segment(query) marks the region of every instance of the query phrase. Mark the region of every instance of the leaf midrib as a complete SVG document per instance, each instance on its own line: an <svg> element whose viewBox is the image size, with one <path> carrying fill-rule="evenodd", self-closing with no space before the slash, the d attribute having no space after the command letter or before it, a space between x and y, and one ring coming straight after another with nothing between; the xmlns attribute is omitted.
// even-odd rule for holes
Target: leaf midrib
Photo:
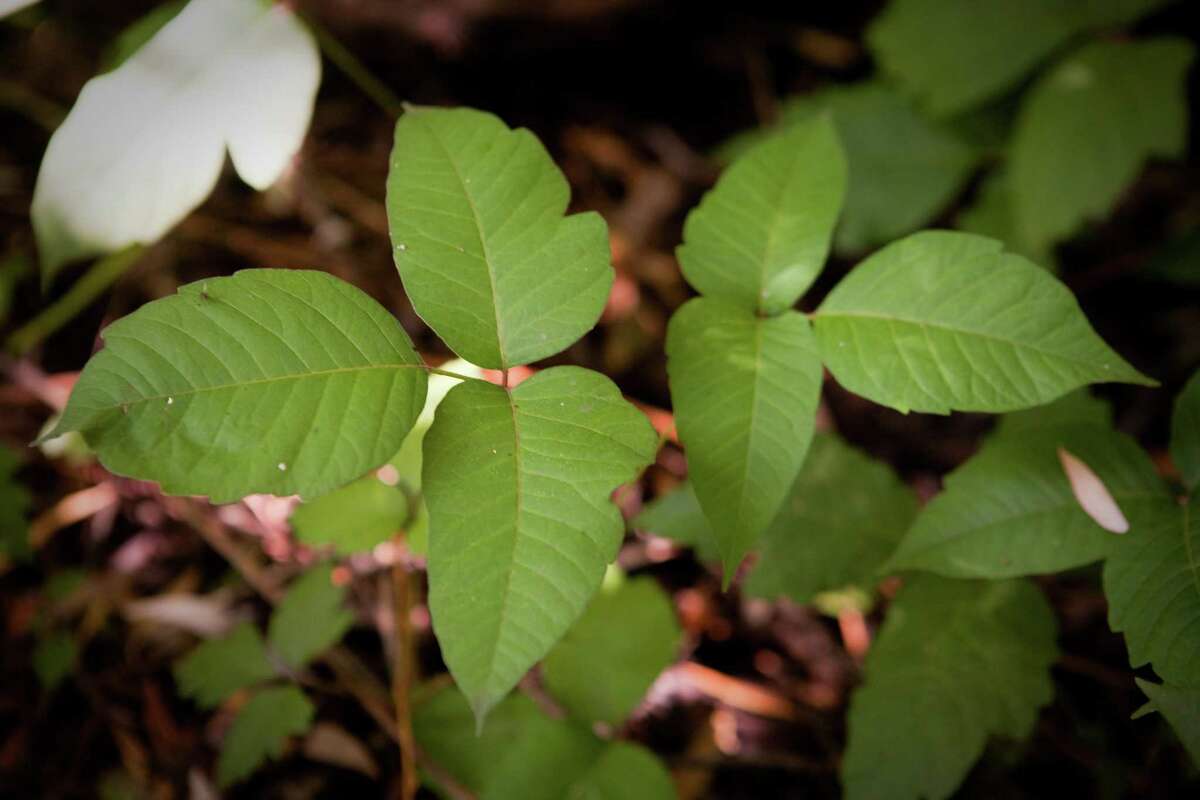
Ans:
<svg viewBox="0 0 1200 800"><path fill-rule="evenodd" d="M256 379L241 382L194 388L141 397L102 407L96 410L115 410L122 407L162 400L193 396L201 394L304 379L326 377L332 375L376 370L415 369L428 369L424 364L401 363L403 364L385 364L335 368Z"/></svg>
<svg viewBox="0 0 1200 800"><path fill-rule="evenodd" d="M1075 358L1056 351L1046 350L1027 342L973 329L954 327L950 325L923 320L919 320L887 314L856 311L823 311L819 309L812 314L814 320L835 318L839 317L851 319L857 318L872 319L894 323L901 323L923 328L930 328L940 332L957 333L1006 344L1015 348L1036 352L1046 357L1090 367L1095 365L1092 359Z"/></svg>
<svg viewBox="0 0 1200 800"><path fill-rule="evenodd" d="M496 335L496 345L501 364L500 369L505 370L510 366L505 353L503 330L498 305L498 294L496 278L481 218L473 196L468 189L468 185L452 153L438 135L437 131L419 114L415 114L416 118L423 125L446 158L451 167L470 208L488 277L491 296L491 303Z"/></svg>

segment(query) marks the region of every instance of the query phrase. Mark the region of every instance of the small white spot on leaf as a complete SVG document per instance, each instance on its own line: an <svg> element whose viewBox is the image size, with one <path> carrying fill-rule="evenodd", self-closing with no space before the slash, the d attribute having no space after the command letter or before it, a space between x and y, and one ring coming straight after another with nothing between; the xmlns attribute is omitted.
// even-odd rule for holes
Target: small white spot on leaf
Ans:
<svg viewBox="0 0 1200 800"><path fill-rule="evenodd" d="M1129 530L1129 524L1116 502L1102 481L1089 466L1066 450L1060 447L1057 452L1064 471L1071 486L1073 494L1083 510L1101 527L1113 533L1122 534Z"/></svg>
<svg viewBox="0 0 1200 800"><path fill-rule="evenodd" d="M168 397L166 401L166 403L168 406L172 405L174 401L173 397Z"/></svg>
<svg viewBox="0 0 1200 800"><path fill-rule="evenodd" d="M287 466L285 462L280 462L277 466L278 469L282 472L287 470Z"/></svg>

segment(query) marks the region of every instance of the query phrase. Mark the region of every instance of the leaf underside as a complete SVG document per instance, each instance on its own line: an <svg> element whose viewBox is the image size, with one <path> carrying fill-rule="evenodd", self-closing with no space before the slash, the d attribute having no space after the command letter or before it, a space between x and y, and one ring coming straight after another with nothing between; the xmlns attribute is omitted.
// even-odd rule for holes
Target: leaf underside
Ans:
<svg viewBox="0 0 1200 800"><path fill-rule="evenodd" d="M230 502L252 493L317 495L353 480L395 454L422 407L427 383L423 365L397 321L363 292L329 275L314 271L252 270L182 286L178 294L148 304L102 331L106 347L90 360L78 380L59 425L45 439L73 430L81 431L110 472L160 482L166 493L208 495L215 502Z"/></svg>

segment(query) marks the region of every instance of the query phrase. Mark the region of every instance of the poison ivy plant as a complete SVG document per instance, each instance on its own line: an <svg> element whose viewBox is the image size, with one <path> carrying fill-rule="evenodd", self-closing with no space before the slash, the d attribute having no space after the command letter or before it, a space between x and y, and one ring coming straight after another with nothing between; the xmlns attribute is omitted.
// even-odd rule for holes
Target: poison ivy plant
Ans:
<svg viewBox="0 0 1200 800"><path fill-rule="evenodd" d="M15 473L21 464L15 452L0 444L0 555L14 559L27 557L30 552L26 515L32 500L30 493L17 481Z"/></svg>
<svg viewBox="0 0 1200 800"><path fill-rule="evenodd" d="M868 589L918 511L916 497L888 467L846 444L834 434L820 434L815 438L808 457L777 517L763 535L756 564L745 582L746 593L767 598L786 597L798 603L809 603L820 593L862 584Z"/></svg>
<svg viewBox="0 0 1200 800"><path fill-rule="evenodd" d="M459 784L482 800L503 800L517 796L529 800L667 800L676 796L669 774L655 756L638 745L622 741L605 742L580 725L547 717L532 700L521 694L513 694L497 705L476 736L472 708L458 691L448 687L415 702L413 717L414 734L420 747ZM436 777L427 775L427 782L437 788Z"/></svg>
<svg viewBox="0 0 1200 800"><path fill-rule="evenodd" d="M253 696L239 711L226 735L217 767L217 776L220 786L227 787L247 777L265 761L282 755L288 738L305 732L310 728L315 711L314 706L298 688L291 686L266 688Z"/></svg>
<svg viewBox="0 0 1200 800"><path fill-rule="evenodd" d="M652 460L658 443L652 427L607 378L581 368L557 367L540 372L515 388L469 380L452 389L441 403L425 440L422 484L430 515L429 605L444 659L480 720L553 645L583 611L619 545L624 526L608 495ZM417 312L461 356L481 366L504 370L559 352L595 324L613 280L605 224L595 213L565 216L569 187L539 142L526 130L511 130L494 116L474 110L410 109L398 123L388 186L388 211L397 268Z"/></svg>
<svg viewBox="0 0 1200 800"><path fill-rule="evenodd" d="M1029 735L1040 707L1050 701L1053 691L1049 668L1057 656L1054 613L1033 584L1018 580L992 582L953 580L926 574L910 576L890 608L882 628L867 657L865 685L852 695L848 724L848 743L841 770L847 800L858 798L946 798L957 788L991 736L1019 739Z"/></svg>
<svg viewBox="0 0 1200 800"><path fill-rule="evenodd" d="M65 262L157 240L206 198L219 177L227 148L239 176L260 190L276 181L298 148L307 129L320 76L320 61L314 40L287 5L256 0L193 0L119 67L87 82L70 114L51 138L39 173L31 213L42 258L43 280L48 283Z"/></svg>
<svg viewBox="0 0 1200 800"><path fill-rule="evenodd" d="M310 568L291 585L271 617L266 642L252 623L241 623L224 636L204 641L177 664L174 672L179 691L205 709L223 704L239 691L252 690L252 696L239 711L222 744L217 771L219 784L226 787L245 778L269 758L280 757L288 737L304 733L310 728L316 708L296 686L264 686L268 682L281 677L290 678L341 638L353 619L343 607L344 591L331 582L331 567L327 564Z"/></svg>
<svg viewBox="0 0 1200 800"><path fill-rule="evenodd" d="M615 587L602 589L593 599L586 611L543 661L542 678L546 687L574 718L584 723L602 722L614 728L618 727L641 699L662 670L674 661L681 642L681 632L670 601L650 577L640 577L619 581Z"/></svg>
<svg viewBox="0 0 1200 800"><path fill-rule="evenodd" d="M1186 142L1187 109L1184 78L1195 53L1191 44L1182 40L1162 39L1130 42L1097 41L1068 56L1038 81L1024 100L1013 137L1010 176L1015 225L1021 240L1036 249L1073 234L1084 221L1107 214L1149 157L1171 158L1181 156Z"/></svg>

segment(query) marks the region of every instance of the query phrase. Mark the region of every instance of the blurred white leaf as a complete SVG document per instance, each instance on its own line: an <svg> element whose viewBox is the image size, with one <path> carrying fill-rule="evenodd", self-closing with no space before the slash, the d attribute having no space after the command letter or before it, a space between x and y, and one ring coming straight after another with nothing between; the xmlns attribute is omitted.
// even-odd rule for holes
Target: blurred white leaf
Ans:
<svg viewBox="0 0 1200 800"><path fill-rule="evenodd" d="M1129 524L1114 498L1102 481L1090 467L1060 446L1058 456L1072 489L1073 494L1083 510L1101 527L1113 533L1122 534L1129 530Z"/></svg>
<svg viewBox="0 0 1200 800"><path fill-rule="evenodd" d="M274 183L299 148L310 120L320 75L320 58L312 36L285 5L251 0L194 0L118 69L88 81L68 117L51 138L38 176L32 211L45 281L65 262L157 240L208 196L220 175L227 146L238 175L259 191Z"/></svg>
<svg viewBox="0 0 1200 800"><path fill-rule="evenodd" d="M13 14L37 2L39 0L0 0L0 19Z"/></svg>

